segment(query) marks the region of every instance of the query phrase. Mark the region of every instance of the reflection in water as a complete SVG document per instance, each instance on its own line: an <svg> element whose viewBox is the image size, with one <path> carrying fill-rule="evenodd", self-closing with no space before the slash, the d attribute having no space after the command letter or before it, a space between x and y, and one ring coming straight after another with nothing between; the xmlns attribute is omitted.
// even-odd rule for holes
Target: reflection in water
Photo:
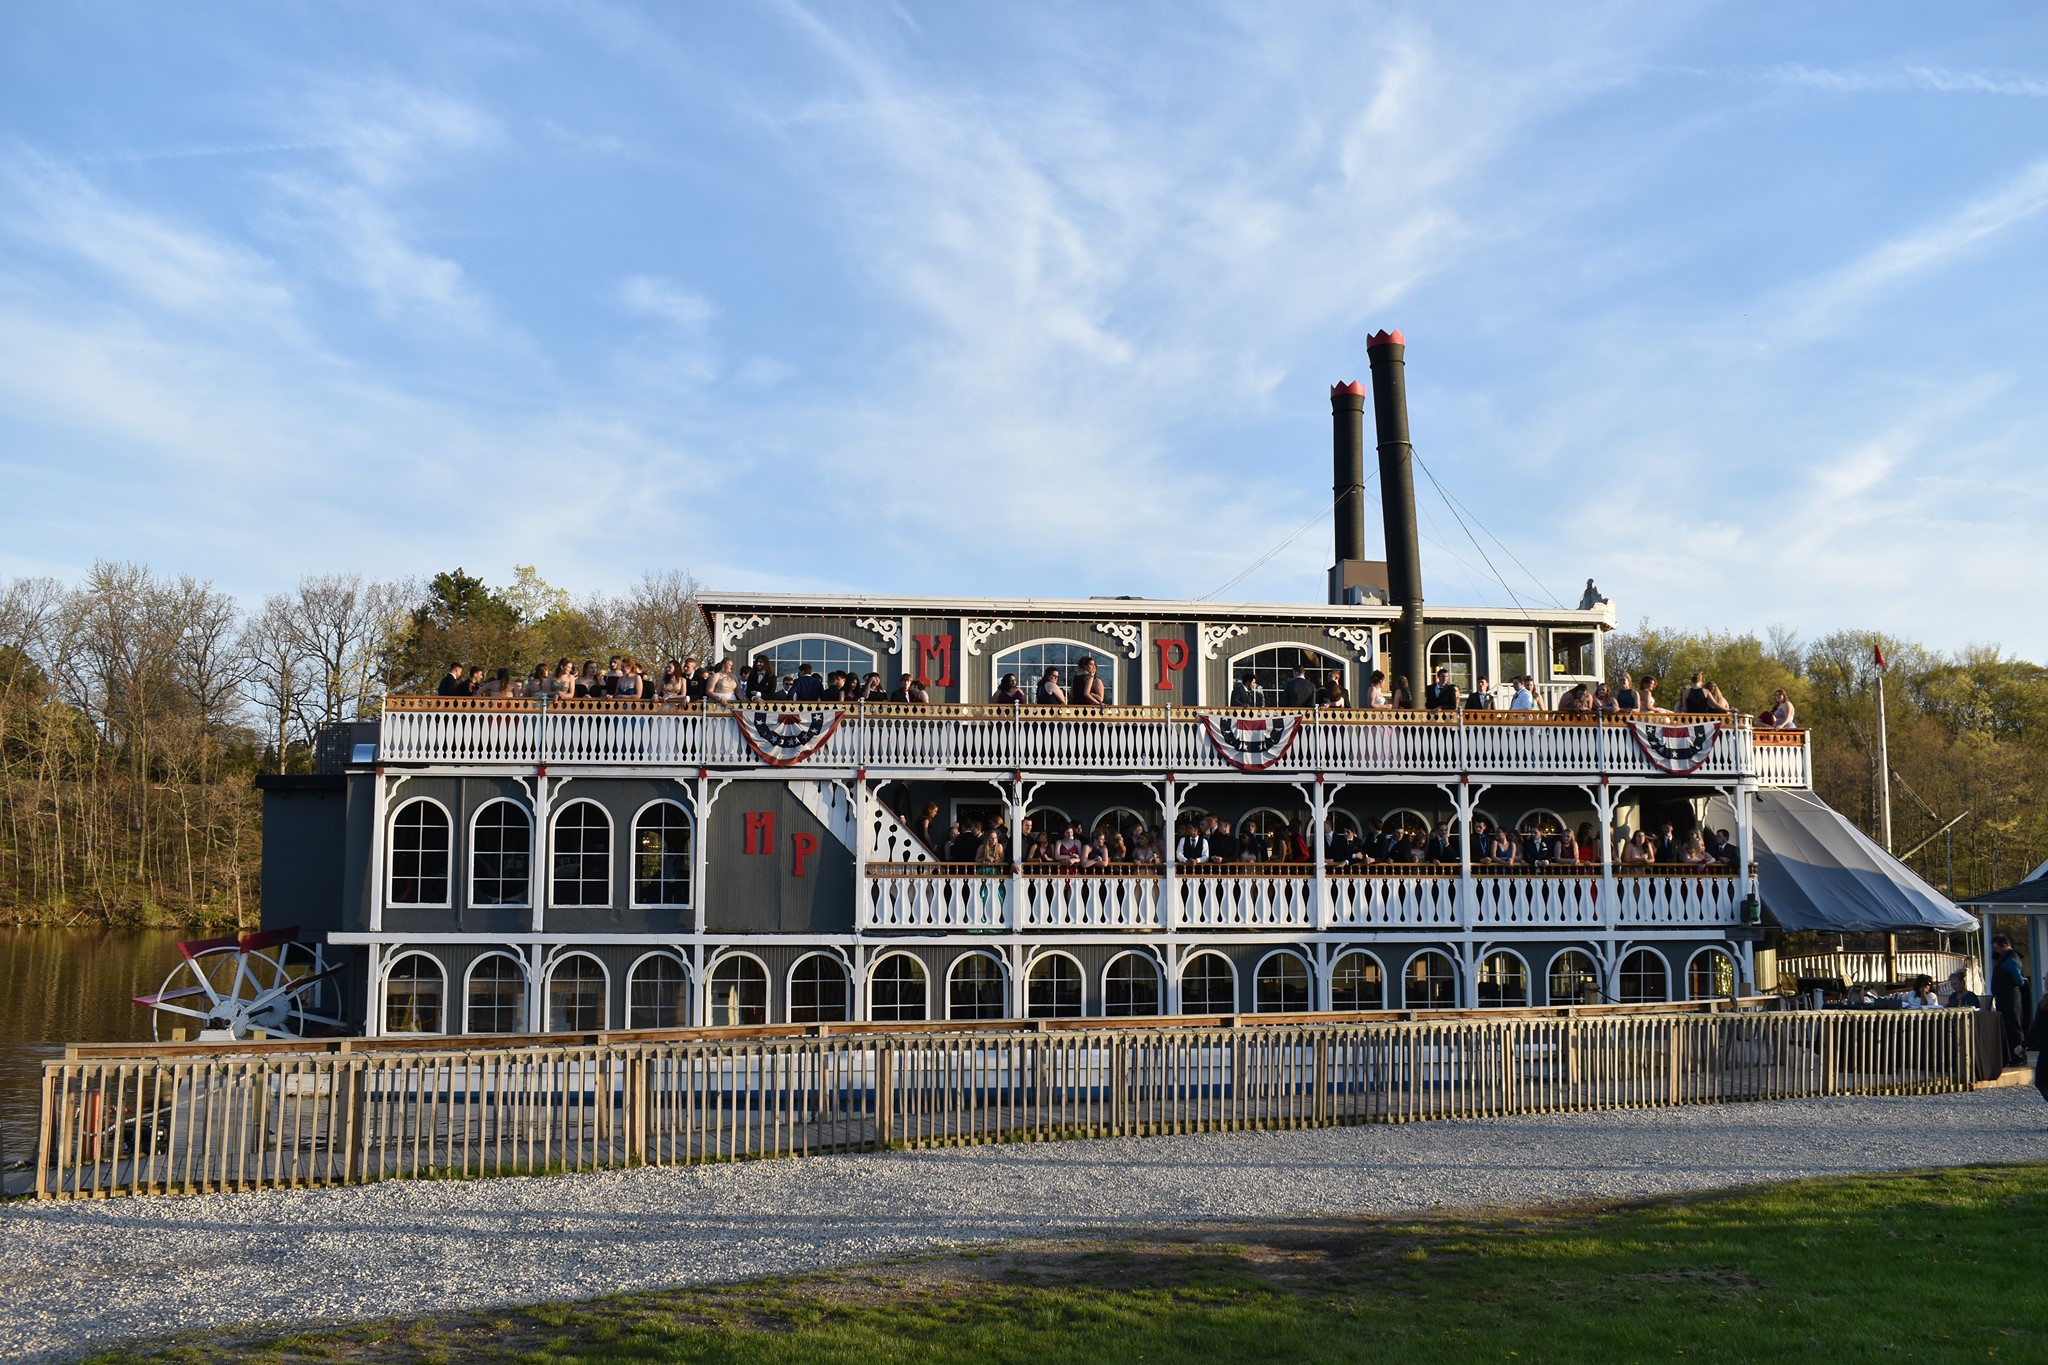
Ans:
<svg viewBox="0 0 2048 1365"><path fill-rule="evenodd" d="M143 1040L151 1036L148 1012L133 1004L132 996L153 993L177 960L175 944L187 934L165 930L101 933L49 929L21 930L0 929L0 1159L8 1165L32 1157L40 1084L40 1062L61 1054L64 1043Z"/></svg>

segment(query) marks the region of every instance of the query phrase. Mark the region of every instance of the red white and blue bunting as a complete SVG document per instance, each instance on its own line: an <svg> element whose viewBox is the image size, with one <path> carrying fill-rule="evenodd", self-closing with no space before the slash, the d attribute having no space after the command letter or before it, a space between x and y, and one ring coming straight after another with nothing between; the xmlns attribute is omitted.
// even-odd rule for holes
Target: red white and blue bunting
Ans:
<svg viewBox="0 0 2048 1365"><path fill-rule="evenodd" d="M831 737L845 714L841 709L816 708L798 711L735 710L734 715L744 741L756 757L773 766L789 766L803 761L818 751Z"/></svg>
<svg viewBox="0 0 2048 1365"><path fill-rule="evenodd" d="M1637 744L1649 761L1662 772L1674 775L1688 775L1700 768L1711 754L1721 728L1720 722L1704 722L1680 725L1632 720L1625 722Z"/></svg>
<svg viewBox="0 0 2048 1365"><path fill-rule="evenodd" d="M1219 756L1233 767L1246 772L1266 770L1281 761L1300 734L1303 718L1299 715L1254 718L1222 717L1203 714L1202 721L1207 735Z"/></svg>

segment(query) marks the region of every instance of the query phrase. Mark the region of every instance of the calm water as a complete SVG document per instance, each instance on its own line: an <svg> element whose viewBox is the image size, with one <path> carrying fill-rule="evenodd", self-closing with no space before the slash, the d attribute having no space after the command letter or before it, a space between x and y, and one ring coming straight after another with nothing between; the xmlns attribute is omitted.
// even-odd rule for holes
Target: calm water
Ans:
<svg viewBox="0 0 2048 1365"><path fill-rule="evenodd" d="M94 933L59 930L0 930L0 1166L30 1158L39 1096L41 1060L61 1054L64 1043L147 1039L151 1028L147 1012L131 1002L134 995L154 993L177 960L175 943L188 935L173 931Z"/></svg>

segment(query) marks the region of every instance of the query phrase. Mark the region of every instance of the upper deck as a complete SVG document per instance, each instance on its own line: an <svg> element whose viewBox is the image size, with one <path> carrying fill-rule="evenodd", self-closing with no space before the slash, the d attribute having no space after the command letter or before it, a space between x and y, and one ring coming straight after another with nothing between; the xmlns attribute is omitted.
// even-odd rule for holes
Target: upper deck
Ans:
<svg viewBox="0 0 2048 1365"><path fill-rule="evenodd" d="M1747 716L1616 715L1578 716L1544 712L1236 709L1180 706L1081 708L946 704L916 706L767 703L740 708L596 700L553 701L391 697L386 704L376 760L383 765L551 766L628 770L659 768L821 775L1009 777L1043 775L1149 778L1207 776L1298 781L1315 775L1418 779L1687 780L1792 788L1811 786L1811 753L1806 731L1758 729ZM753 716L823 715L817 736L795 760L763 758L747 737ZM1291 737L1246 764L1217 741L1218 732L1250 719ZM1668 731L1686 756L1659 755L1645 735Z"/></svg>

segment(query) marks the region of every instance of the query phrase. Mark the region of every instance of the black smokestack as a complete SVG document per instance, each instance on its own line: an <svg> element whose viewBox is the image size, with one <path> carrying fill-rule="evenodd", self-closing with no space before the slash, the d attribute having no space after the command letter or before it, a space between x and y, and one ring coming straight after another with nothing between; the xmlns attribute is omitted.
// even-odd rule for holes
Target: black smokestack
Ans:
<svg viewBox="0 0 2048 1365"><path fill-rule="evenodd" d="M1335 509L1335 558L1338 564L1365 559L1365 524L1363 482L1363 419L1366 391L1365 385L1355 381L1333 386L1330 393L1333 419L1333 489Z"/></svg>
<svg viewBox="0 0 2048 1365"><path fill-rule="evenodd" d="M1388 560L1388 584L1391 601L1402 608L1401 625L1395 634L1391 661L1380 664L1390 676L1406 675L1410 681L1412 702L1427 684L1422 591L1405 386L1405 339L1399 331L1379 331L1367 340L1372 381L1384 527Z"/></svg>

